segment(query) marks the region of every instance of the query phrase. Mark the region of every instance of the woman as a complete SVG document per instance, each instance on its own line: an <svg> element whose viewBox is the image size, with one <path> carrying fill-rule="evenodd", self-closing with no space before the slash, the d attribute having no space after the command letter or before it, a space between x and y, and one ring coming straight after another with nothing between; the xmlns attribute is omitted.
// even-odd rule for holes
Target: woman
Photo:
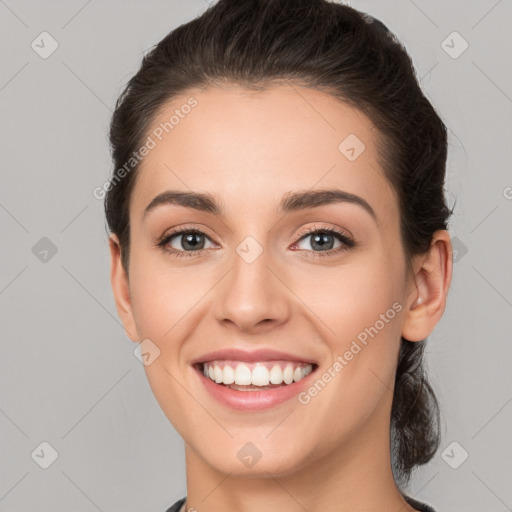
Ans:
<svg viewBox="0 0 512 512"><path fill-rule="evenodd" d="M148 380L164 413L185 441L187 495L168 510L242 511L433 511L403 491L414 469L432 459L440 443L439 406L423 370L425 341L443 315L452 273L452 250L446 223L450 215L443 193L447 147L445 126L421 91L407 52L382 23L347 6L319 0L220 0L196 19L175 29L149 52L117 102L110 133L115 171L107 191L105 210L110 231L111 279L117 309L130 339L139 343Z"/></svg>

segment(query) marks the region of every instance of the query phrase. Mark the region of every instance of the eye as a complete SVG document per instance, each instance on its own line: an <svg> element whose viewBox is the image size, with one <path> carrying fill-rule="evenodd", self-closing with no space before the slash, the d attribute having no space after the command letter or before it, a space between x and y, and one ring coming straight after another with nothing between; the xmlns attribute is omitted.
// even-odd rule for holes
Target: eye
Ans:
<svg viewBox="0 0 512 512"><path fill-rule="evenodd" d="M178 257L188 257L196 255L206 249L205 246L205 239L209 240L208 236L200 230L188 228L179 228L164 236L165 237L156 244L165 251L173 254Z"/></svg>
<svg viewBox="0 0 512 512"><path fill-rule="evenodd" d="M310 238L309 243L305 243L306 247L298 248L302 250L307 250L314 253L313 257L321 257L334 255L347 250L355 246L354 240L342 232L332 228L319 228L315 226L313 229L310 229L304 233L295 245L296 246ZM334 248L336 241L340 244Z"/></svg>
<svg viewBox="0 0 512 512"><path fill-rule="evenodd" d="M314 226L301 235L300 239L292 246L292 250L309 238L311 239L309 243L303 245L309 245L309 247L299 247L300 250L304 250L312 253L311 257L320 257L331 256L347 250L355 246L356 244L351 237L342 232L332 228L321 228ZM205 241L210 241L210 238L201 230L189 228L177 228L163 237L156 245L166 252L178 257L188 257L197 256L210 247L205 247ZM338 246L334 248L335 242L338 242ZM215 245L213 243L210 248Z"/></svg>

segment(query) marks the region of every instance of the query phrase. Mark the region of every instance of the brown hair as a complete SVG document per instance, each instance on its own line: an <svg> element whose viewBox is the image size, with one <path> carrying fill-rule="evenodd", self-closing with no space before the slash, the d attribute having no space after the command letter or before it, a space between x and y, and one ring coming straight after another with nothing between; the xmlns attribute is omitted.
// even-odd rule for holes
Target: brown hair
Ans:
<svg viewBox="0 0 512 512"><path fill-rule="evenodd" d="M429 249L434 231L446 228L451 212L445 203L444 186L447 151L447 129L420 88L411 59L403 46L382 22L349 6L320 0L219 0L197 18L174 29L144 56L140 69L130 80L117 101L110 128L110 140L115 170L125 167L133 152L141 146L159 109L179 94L191 89L232 83L259 90L284 81L325 91L357 108L368 116L377 128L378 152L382 167L398 198L401 224L400 235L409 270L412 256L425 253ZM440 441L439 404L423 369L423 355L426 341L412 342L401 338L391 415L391 451L394 476L398 483L407 484L415 467L429 461L437 451ZM129 205L137 174L138 163L133 162L123 180L114 172L105 200L105 213L110 231L119 236L123 266L129 273Z"/></svg>

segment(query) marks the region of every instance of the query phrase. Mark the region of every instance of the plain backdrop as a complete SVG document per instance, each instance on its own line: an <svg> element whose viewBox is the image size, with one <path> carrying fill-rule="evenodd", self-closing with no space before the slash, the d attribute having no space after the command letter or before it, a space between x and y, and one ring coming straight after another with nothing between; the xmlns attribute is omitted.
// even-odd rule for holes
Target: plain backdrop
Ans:
<svg viewBox="0 0 512 512"><path fill-rule="evenodd" d="M106 132L114 104L126 81L137 71L143 54L171 30L205 11L206 0L87 1L0 0L0 124L1 157L0 218L1 225L0 278L0 511L21 512L163 511L186 492L183 442L156 403L139 362L117 316L110 287L108 249L102 202L93 196L93 190L108 179L112 169ZM404 43L412 57L424 90L449 128L450 142L446 188L449 205L457 204L450 225L455 251L454 275L445 315L428 341L427 366L442 408L443 442L433 461L415 473L408 492L435 506L439 512L501 512L512 509L511 461L512 381L509 363L512 357L512 180L510 148L512 140L511 1L359 0L350 4L381 19Z"/></svg>

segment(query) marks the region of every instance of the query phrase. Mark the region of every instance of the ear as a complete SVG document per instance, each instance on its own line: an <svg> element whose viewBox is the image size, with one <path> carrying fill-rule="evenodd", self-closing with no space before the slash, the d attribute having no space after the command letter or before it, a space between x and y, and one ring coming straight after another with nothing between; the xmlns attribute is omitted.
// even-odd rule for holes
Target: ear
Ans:
<svg viewBox="0 0 512 512"><path fill-rule="evenodd" d="M406 306L406 313L402 330L402 337L410 341L421 341L429 336L441 318L445 310L448 290L451 282L453 261L452 260L452 248L450 235L447 230L439 230L434 233L432 242L428 253L418 257L413 265L414 271L414 283L408 295Z"/></svg>
<svg viewBox="0 0 512 512"><path fill-rule="evenodd" d="M134 342L138 342L137 330L133 315L128 276L122 264L121 258L120 243L118 237L114 234L109 235L109 243L111 263L111 284L118 314L123 324L127 336Z"/></svg>

